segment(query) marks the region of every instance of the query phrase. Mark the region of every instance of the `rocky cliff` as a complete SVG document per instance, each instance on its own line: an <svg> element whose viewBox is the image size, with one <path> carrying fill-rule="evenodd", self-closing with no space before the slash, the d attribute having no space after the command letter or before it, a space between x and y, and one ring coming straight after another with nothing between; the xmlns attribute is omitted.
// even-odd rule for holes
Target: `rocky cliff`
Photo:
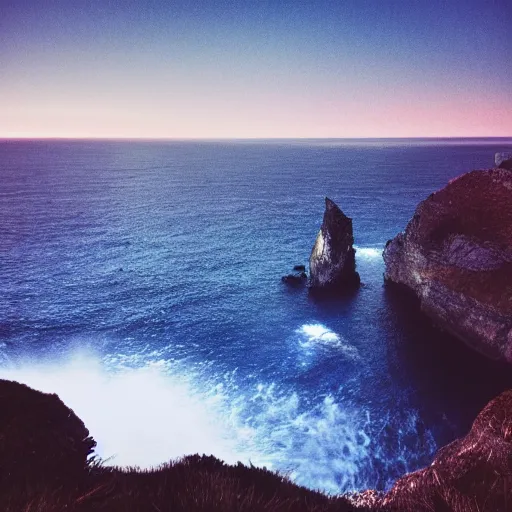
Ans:
<svg viewBox="0 0 512 512"><path fill-rule="evenodd" d="M330 496L295 485L285 477L267 470L241 465L229 466L214 457L190 456L149 471L106 467L88 458L95 444L81 420L54 395L43 394L18 383L0 380L0 510L7 512L29 511L34 512L144 511L149 510L187 512L201 511L278 512L323 512L376 511L419 512L445 511L462 512L487 512L506 511L512 504L512 391L507 391L490 402L477 417L469 434L441 449L430 467L404 476L385 494L370 490L348 496Z"/></svg>
<svg viewBox="0 0 512 512"><path fill-rule="evenodd" d="M355 252L353 245L352 219L346 216L332 200L325 198L325 210L322 224L311 253L309 262L310 272L309 286L313 289L340 290L357 287L360 281L359 276L355 269Z"/></svg>
<svg viewBox="0 0 512 512"><path fill-rule="evenodd" d="M394 510L409 510L417 512L443 511L464 512L505 511L512 510L512 390L508 390L493 400L478 415L469 433L464 437L453 442L439 450L431 466L422 470L409 474L398 480L385 497L381 504Z"/></svg>
<svg viewBox="0 0 512 512"><path fill-rule="evenodd" d="M448 185L419 204L413 217L404 231L387 243L384 253L386 281L403 285L414 293L420 300L421 309L439 325L459 338L475 349L492 358L512 362L512 172L501 168L470 172L451 181Z"/></svg>
<svg viewBox="0 0 512 512"><path fill-rule="evenodd" d="M95 444L81 420L55 395L42 393L19 383L0 380L0 511L5 512L144 512L149 511L172 512L203 512L210 511L233 512L353 512L357 508L344 496L333 497L295 485L287 478L267 470L240 464L230 466L211 456L192 455L180 460L168 462L153 470L143 471L133 468L124 469L104 466L98 461L89 457Z"/></svg>

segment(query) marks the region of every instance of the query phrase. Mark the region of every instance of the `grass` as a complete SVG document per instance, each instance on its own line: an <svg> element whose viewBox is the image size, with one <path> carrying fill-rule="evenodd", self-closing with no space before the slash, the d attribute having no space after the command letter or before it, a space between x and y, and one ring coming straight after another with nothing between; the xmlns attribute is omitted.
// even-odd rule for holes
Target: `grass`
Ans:
<svg viewBox="0 0 512 512"><path fill-rule="evenodd" d="M391 491L383 495L370 490L348 496L329 496L296 485L285 476L260 468L226 464L212 456L189 456L151 470L107 467L91 454L95 444L81 420L54 395L43 394L17 383L0 380L0 512L244 512L341 512L373 510L415 512L505 512L512 509L512 390L505 392L489 403L477 417L469 434L441 449L431 466L400 478Z"/></svg>

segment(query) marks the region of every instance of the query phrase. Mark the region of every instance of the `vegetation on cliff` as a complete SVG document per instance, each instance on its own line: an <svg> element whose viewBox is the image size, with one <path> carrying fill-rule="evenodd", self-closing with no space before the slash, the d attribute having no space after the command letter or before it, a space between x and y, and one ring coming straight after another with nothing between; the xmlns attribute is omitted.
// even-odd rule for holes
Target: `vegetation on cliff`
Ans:
<svg viewBox="0 0 512 512"><path fill-rule="evenodd" d="M95 444L81 420L54 395L43 394L18 383L0 380L0 509L4 512L83 512L96 511L115 512L146 511L167 512L176 511L307 512L367 510L430 512L502 512L512 505L512 391L508 391L491 401L477 417L469 434L440 450L431 467L402 477L385 496L370 490L350 496L330 497L294 484L285 477L266 470L242 465L229 466L214 457L193 455L148 471L104 467L90 454Z"/></svg>
<svg viewBox="0 0 512 512"><path fill-rule="evenodd" d="M83 423L57 396L39 392L19 383L0 380L0 511L5 512L87 512L91 511L120 512L140 511L165 512L227 511L254 512L258 511L281 512L318 512L329 511L346 512L354 510L354 506L345 497L329 497L294 484L286 477L263 469L238 465L230 466L213 457L195 455L165 464L153 470L143 471L136 468L121 469L104 466L91 455L95 443Z"/></svg>

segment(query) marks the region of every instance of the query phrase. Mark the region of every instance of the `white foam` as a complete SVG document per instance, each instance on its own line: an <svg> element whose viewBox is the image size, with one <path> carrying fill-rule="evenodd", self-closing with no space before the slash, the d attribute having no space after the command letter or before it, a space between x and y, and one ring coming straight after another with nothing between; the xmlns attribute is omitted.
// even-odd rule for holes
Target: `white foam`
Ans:
<svg viewBox="0 0 512 512"><path fill-rule="evenodd" d="M382 259L383 248L379 247L361 247L355 246L356 250L356 255L358 258L369 259L378 259L376 258Z"/></svg>
<svg viewBox="0 0 512 512"><path fill-rule="evenodd" d="M319 346L331 347L335 347L348 357L353 358L358 358L359 356L357 349L341 336L325 326L319 323L303 324L296 332L298 335L299 343L302 348L310 352Z"/></svg>
<svg viewBox="0 0 512 512"><path fill-rule="evenodd" d="M338 343L340 340L339 336L335 333L321 324L305 324L297 331L307 336L309 340L330 343Z"/></svg>
<svg viewBox="0 0 512 512"><path fill-rule="evenodd" d="M72 358L52 365L27 364L14 368L0 370L1 377L22 382L41 391L55 393L81 418L98 444L96 452L103 458L113 457L106 463L125 466L151 467L181 456L197 453L212 454L230 463L240 461L287 472L300 484L334 493L358 487L358 473L368 455L368 440L357 420L357 415L340 407L331 396L317 399L316 403L306 405L295 391L283 391L276 383L262 382L244 386L236 379L236 372L222 374L221 380L207 379L161 359L150 361L140 368L127 368L123 364L107 372L104 363L91 355L77 354ZM121 356L108 359L121 361L127 360Z"/></svg>
<svg viewBox="0 0 512 512"><path fill-rule="evenodd" d="M81 418L98 443L97 452L104 458L111 458L110 463L118 465L134 465L149 467L183 455L197 453L214 454L229 462L236 462L239 458L230 441L230 433L217 420L215 408L215 393L210 394L209 401L195 391L189 379L173 374L171 369L164 361L154 361L139 369L124 369L112 374L107 373L97 358L81 354L57 365L24 365L19 368L1 371L2 378L19 381L41 391L55 393Z"/></svg>
<svg viewBox="0 0 512 512"><path fill-rule="evenodd" d="M124 466L135 465L148 468L185 455L197 453L212 454L231 464L239 461L286 472L299 484L333 493L365 488L374 487L377 476L372 469L372 461L381 448L370 441L371 421L368 413L347 403L340 403L331 395L302 398L297 390L286 388L274 382L241 380L235 371L218 373L214 364L203 364L192 368L162 357L162 351L148 351L148 354L115 355L101 359L91 354L78 353L67 360L49 364L22 364L16 367L0 368L0 377L25 383L36 389L57 394L83 421L98 444L97 453L104 458L115 456L108 463ZM343 338L320 324L307 324L298 330L315 339L330 341ZM391 465L397 456L392 450L393 455L378 456ZM414 420L410 426L400 420L407 430L415 432ZM409 452L399 453L399 458L408 459Z"/></svg>

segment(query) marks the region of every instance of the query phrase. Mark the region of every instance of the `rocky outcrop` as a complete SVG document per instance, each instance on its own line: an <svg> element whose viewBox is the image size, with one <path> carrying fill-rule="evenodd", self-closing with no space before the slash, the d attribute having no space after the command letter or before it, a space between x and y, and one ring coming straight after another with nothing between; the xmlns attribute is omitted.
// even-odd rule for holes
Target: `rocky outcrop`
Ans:
<svg viewBox="0 0 512 512"><path fill-rule="evenodd" d="M296 287L305 285L307 282L307 275L305 271L305 265L295 265L293 268L293 273L284 276L280 279L286 284Z"/></svg>
<svg viewBox="0 0 512 512"><path fill-rule="evenodd" d="M70 479L78 478L86 469L88 456L92 453L95 444L84 424L57 396L39 392L16 382L0 380L0 487L23 484L29 486L43 482L51 486L59 486Z"/></svg>
<svg viewBox="0 0 512 512"><path fill-rule="evenodd" d="M510 170L512 170L512 153L496 153L495 156L495 163L496 167L505 169Z"/></svg>
<svg viewBox="0 0 512 512"><path fill-rule="evenodd" d="M444 188L420 203L406 230L387 243L384 253L386 281L403 285L412 291L420 300L421 309L439 325L477 350L492 358L512 362L512 174L502 168L482 171L473 171L453 180Z"/></svg>
<svg viewBox="0 0 512 512"><path fill-rule="evenodd" d="M409 474L398 480L385 497L382 504L386 509L418 512L439 511L475 512L512 510L512 390L508 390L493 400L478 415L469 433L463 438L455 441L439 450L432 464L425 469Z"/></svg>
<svg viewBox="0 0 512 512"><path fill-rule="evenodd" d="M355 252L353 245L352 219L346 216L332 200L325 198L326 205L322 224L311 253L309 262L310 272L309 286L313 289L340 290L357 287L360 281L355 265Z"/></svg>
<svg viewBox="0 0 512 512"><path fill-rule="evenodd" d="M283 276L281 279L283 283L293 286L302 286L306 284L307 282L307 274L304 272L294 272L294 273Z"/></svg>

